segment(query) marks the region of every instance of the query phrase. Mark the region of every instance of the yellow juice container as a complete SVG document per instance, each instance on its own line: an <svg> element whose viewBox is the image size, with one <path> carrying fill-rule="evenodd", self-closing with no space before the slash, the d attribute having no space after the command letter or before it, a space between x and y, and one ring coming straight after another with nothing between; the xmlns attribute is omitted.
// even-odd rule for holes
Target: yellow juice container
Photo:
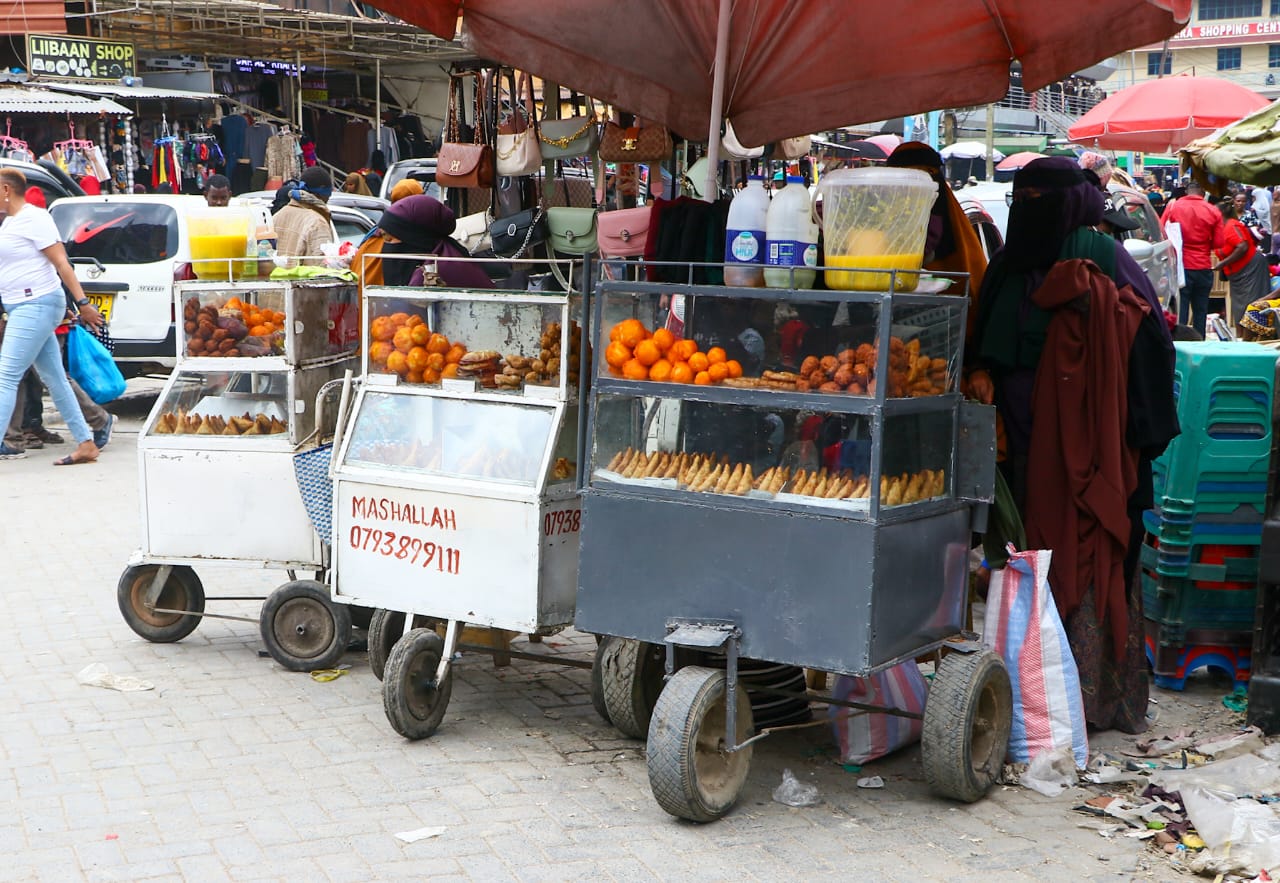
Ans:
<svg viewBox="0 0 1280 883"><path fill-rule="evenodd" d="M824 277L828 289L886 291L892 283L896 291L913 291L918 283L930 212L938 192L936 181L920 170L889 168L861 168L833 172L824 177L819 185L827 267L848 269L826 269ZM892 275L888 270L905 271Z"/></svg>
<svg viewBox="0 0 1280 883"><path fill-rule="evenodd" d="M189 212L187 222L193 271L199 279L224 281L243 278L252 274L244 260L232 260L246 258L256 244L252 237L255 221L253 212L246 208L229 206Z"/></svg>

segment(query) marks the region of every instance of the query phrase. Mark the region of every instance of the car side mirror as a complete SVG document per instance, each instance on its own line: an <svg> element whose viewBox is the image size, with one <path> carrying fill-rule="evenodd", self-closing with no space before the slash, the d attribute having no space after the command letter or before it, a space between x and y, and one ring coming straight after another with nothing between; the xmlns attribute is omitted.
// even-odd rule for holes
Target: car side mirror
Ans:
<svg viewBox="0 0 1280 883"><path fill-rule="evenodd" d="M1154 254L1154 248L1153 244L1145 240L1130 238L1123 241L1123 248L1140 264L1151 260Z"/></svg>

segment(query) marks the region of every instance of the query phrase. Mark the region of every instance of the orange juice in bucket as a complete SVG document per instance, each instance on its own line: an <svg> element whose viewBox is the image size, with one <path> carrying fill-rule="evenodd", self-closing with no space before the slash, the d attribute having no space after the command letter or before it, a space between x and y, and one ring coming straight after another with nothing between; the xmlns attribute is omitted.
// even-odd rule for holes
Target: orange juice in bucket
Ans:
<svg viewBox="0 0 1280 883"><path fill-rule="evenodd" d="M894 291L910 291L916 288L922 263L929 216L937 191L937 183L927 174L916 169L862 168L832 172L819 183L826 258L825 282L829 289L878 291L889 290L892 279ZM893 276L889 270L902 271Z"/></svg>

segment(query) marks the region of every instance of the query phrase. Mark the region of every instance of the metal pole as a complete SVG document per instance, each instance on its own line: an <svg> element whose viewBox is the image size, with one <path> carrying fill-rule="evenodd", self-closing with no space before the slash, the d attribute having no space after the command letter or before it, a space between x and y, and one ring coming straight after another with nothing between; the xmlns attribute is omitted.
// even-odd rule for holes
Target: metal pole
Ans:
<svg viewBox="0 0 1280 883"><path fill-rule="evenodd" d="M992 182L994 169L994 122L995 104L988 104L986 108L985 156L986 180Z"/></svg>
<svg viewBox="0 0 1280 883"><path fill-rule="evenodd" d="M298 88L297 93L297 131L300 135L303 125L303 109L302 66L300 50L295 50L295 62Z"/></svg>
<svg viewBox="0 0 1280 883"><path fill-rule="evenodd" d="M122 149L125 167L125 177L126 187L124 191L128 194L132 194L134 185L133 164L133 145L131 119L127 114L123 119L124 129L124 145Z"/></svg>
<svg viewBox="0 0 1280 883"><path fill-rule="evenodd" d="M374 131L375 137L374 150L382 150L382 111L381 88L381 58L375 58L375 112Z"/></svg>
<svg viewBox="0 0 1280 883"><path fill-rule="evenodd" d="M720 133L724 112L723 104L727 71L727 58L730 28L731 0L720 0L719 7L713 77L713 87L708 146L708 168L706 185L703 192L704 201L713 202L718 198L717 178L720 147Z"/></svg>

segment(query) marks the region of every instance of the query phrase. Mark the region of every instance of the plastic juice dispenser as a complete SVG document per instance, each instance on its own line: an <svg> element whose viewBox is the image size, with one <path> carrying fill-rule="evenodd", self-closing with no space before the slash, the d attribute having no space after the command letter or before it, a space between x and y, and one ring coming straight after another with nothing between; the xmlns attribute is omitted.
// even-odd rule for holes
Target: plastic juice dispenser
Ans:
<svg viewBox="0 0 1280 883"><path fill-rule="evenodd" d="M829 289L852 290L888 290L892 277L895 291L910 291L916 289L921 268L930 212L938 193L938 185L926 172L912 169L878 168L860 168L832 172L822 179L818 188L823 205L822 219L825 247L825 282ZM909 271L892 276L886 270Z"/></svg>
<svg viewBox="0 0 1280 883"><path fill-rule="evenodd" d="M246 207L228 206L187 212L187 222L193 271L199 279L228 281L228 270L234 279L256 276L256 261L239 260L257 252L257 241L255 237L256 218L252 210Z"/></svg>

